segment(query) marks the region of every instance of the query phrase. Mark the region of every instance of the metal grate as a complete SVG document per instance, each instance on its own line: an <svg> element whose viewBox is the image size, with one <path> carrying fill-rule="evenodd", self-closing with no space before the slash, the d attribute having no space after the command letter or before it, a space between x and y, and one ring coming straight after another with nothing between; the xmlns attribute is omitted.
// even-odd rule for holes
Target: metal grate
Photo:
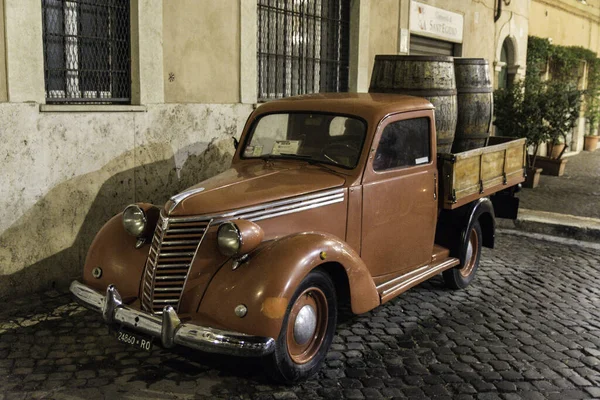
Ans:
<svg viewBox="0 0 600 400"><path fill-rule="evenodd" d="M157 314L161 314L164 306L171 305L177 312L190 267L206 231L210 225L211 221L195 222L172 222L161 215L154 234L146 264L143 280L142 294L141 299L142 309Z"/></svg>
<svg viewBox="0 0 600 400"><path fill-rule="evenodd" d="M131 94L130 49L130 0L42 0L45 86L47 103L102 103L107 104L130 103Z"/></svg>
<svg viewBox="0 0 600 400"><path fill-rule="evenodd" d="M307 93L348 91L348 87L350 2L346 0L258 0L258 96L260 101Z"/></svg>

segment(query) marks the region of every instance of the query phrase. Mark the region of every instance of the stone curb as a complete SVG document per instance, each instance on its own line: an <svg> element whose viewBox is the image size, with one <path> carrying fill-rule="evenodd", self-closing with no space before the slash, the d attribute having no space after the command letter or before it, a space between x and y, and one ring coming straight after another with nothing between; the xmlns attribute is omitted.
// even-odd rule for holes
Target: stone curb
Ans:
<svg viewBox="0 0 600 400"><path fill-rule="evenodd" d="M523 231L567 238L591 242L600 242L600 219L548 212L525 209L520 209L517 220L497 219L497 227L504 229L515 229Z"/></svg>

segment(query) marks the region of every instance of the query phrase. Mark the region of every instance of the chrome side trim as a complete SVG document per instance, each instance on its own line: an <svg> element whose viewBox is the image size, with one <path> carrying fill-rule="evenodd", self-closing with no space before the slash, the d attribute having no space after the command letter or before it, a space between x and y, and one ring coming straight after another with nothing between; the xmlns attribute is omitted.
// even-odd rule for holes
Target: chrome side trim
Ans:
<svg viewBox="0 0 600 400"><path fill-rule="evenodd" d="M331 190L300 196L289 199L266 203L261 205L248 207L224 213L200 216L180 217L168 217L169 223L192 222L199 222L213 220L213 223L220 223L232 219L244 218L252 221L256 221L319 207L344 201L345 199L345 187Z"/></svg>
<svg viewBox="0 0 600 400"><path fill-rule="evenodd" d="M107 291L110 295L105 296L77 281L73 281L70 288L76 300L91 309L104 315L107 320L120 324L135 331L161 339L162 346L169 348L177 344L201 351L239 356L259 357L271 354L275 348L275 342L274 338L256 336L197 325L190 323L182 323L172 307L167 306L163 309L162 318L149 313L131 308L114 300L121 297L114 286L110 285Z"/></svg>
<svg viewBox="0 0 600 400"><path fill-rule="evenodd" d="M205 190L204 186L199 188L191 189L175 195L170 198L171 203L172 202L171 206L168 211L169 215L177 206L180 202L193 195L201 192Z"/></svg>
<svg viewBox="0 0 600 400"><path fill-rule="evenodd" d="M393 282L399 281L399 283L389 288L382 291L380 295L383 297L391 293L402 289L411 287L416 282L431 274L442 271L449 268L451 266L456 265L458 259L450 258L437 265L427 265L409 273L396 278L391 281L386 282L376 287L378 291L383 287L388 285ZM415 274L409 278L406 277Z"/></svg>
<svg viewBox="0 0 600 400"><path fill-rule="evenodd" d="M344 196L338 198L322 202L315 204L304 205L304 206L291 209L286 209L273 213L265 214L260 216L254 217L247 217L243 215L239 216L239 218L246 218L253 222L276 217L289 214L295 213L307 210L342 202L344 201Z"/></svg>

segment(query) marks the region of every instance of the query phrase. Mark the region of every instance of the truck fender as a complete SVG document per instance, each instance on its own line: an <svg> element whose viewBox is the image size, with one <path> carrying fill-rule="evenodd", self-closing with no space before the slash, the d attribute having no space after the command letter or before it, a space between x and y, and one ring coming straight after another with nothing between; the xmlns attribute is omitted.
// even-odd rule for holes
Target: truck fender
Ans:
<svg viewBox="0 0 600 400"><path fill-rule="evenodd" d="M351 300L352 311L357 314L367 312L380 304L380 299L374 283L367 268L356 252L340 239L327 233L311 232L290 235L268 243L259 249L237 268L233 269L231 259L214 275L199 305L197 317L200 323L207 323L214 327L267 337L278 337L289 302L299 284L312 269L321 268L335 276L335 269L342 267L347 278ZM234 310L239 305L244 305L248 313L242 317L236 316Z"/></svg>
<svg viewBox="0 0 600 400"><path fill-rule="evenodd" d="M136 250L136 238L128 234L123 227L121 212L107 222L96 235L88 251L83 270L82 279L83 283L100 292L104 292L109 284L114 284L125 301L130 298L132 299L138 296L140 281L148 253L147 245ZM92 271L96 268L100 268L101 272L100 277L94 277Z"/></svg>
<svg viewBox="0 0 600 400"><path fill-rule="evenodd" d="M470 230L475 222L479 221L483 233L482 244L484 247L493 248L495 240L495 224L494 209L491 200L486 197L472 202L457 209L453 210L442 210L438 218L435 242L449 249L450 249L450 256L457 257L463 264L465 255L461 251L466 248Z"/></svg>

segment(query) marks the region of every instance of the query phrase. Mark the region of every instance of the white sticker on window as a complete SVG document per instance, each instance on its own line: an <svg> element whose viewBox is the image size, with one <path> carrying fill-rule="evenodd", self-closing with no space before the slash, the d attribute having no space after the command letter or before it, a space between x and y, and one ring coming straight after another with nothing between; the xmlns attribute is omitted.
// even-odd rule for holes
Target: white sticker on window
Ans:
<svg viewBox="0 0 600 400"><path fill-rule="evenodd" d="M271 154L275 155L284 154L297 154L300 143L300 140L283 140L281 141L276 141L273 147Z"/></svg>
<svg viewBox="0 0 600 400"><path fill-rule="evenodd" d="M257 157L262 155L263 150L263 146L261 145L256 145L258 146L254 146L253 156Z"/></svg>
<svg viewBox="0 0 600 400"><path fill-rule="evenodd" d="M256 146L247 146L244 152L244 156L247 157L258 157L262 155L263 147L262 145L258 145Z"/></svg>
<svg viewBox="0 0 600 400"><path fill-rule="evenodd" d="M429 157L425 156L427 157L423 157L415 159L415 165L419 165L421 164L428 163L429 161Z"/></svg>

